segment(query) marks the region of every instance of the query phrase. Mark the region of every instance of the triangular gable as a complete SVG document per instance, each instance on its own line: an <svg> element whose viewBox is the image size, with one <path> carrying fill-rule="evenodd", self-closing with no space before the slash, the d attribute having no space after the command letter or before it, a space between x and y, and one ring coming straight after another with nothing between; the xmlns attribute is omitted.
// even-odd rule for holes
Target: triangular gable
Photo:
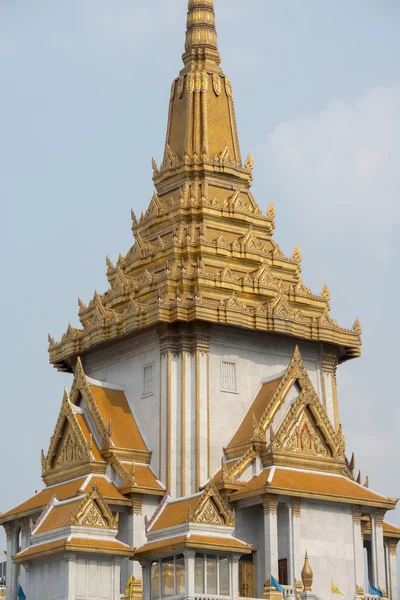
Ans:
<svg viewBox="0 0 400 600"><path fill-rule="evenodd" d="M87 440L79 424L78 419L70 400L67 390L65 390L61 408L53 436L52 436L47 456L42 452L42 475L44 478L51 472L57 472L65 469L82 465L95 460L92 452L93 444L95 444L91 438ZM99 457L98 447L96 453Z"/></svg>
<svg viewBox="0 0 400 600"><path fill-rule="evenodd" d="M279 452L308 455L323 458L330 458L344 462L345 444L341 429L335 432L323 407L313 389L307 389L302 391L298 399L292 407L276 434L271 429L271 452Z"/></svg>
<svg viewBox="0 0 400 600"><path fill-rule="evenodd" d="M236 462L222 465L222 469L218 475L221 482L225 484L233 484L244 472L258 456L285 454L289 455L306 454L310 457L329 459L343 462L345 446L341 428L336 433L315 391L304 364L298 347L296 347L294 354L283 377L263 385L235 435L225 450L227 458L237 458ZM293 388L297 390L286 409L285 402ZM273 464L275 459L268 459L268 464ZM278 425L276 433L273 428L274 425ZM279 413L283 409L288 412Z"/></svg>
<svg viewBox="0 0 400 600"><path fill-rule="evenodd" d="M191 507L189 511L189 522L210 525L216 525L221 526L234 527L235 521L235 514L223 500L214 483L210 481L195 506Z"/></svg>
<svg viewBox="0 0 400 600"><path fill-rule="evenodd" d="M109 529L118 530L118 513L114 516L110 510L101 493L96 483L95 482L90 491L82 501L80 505L71 513L71 519L70 524L74 526L103 529Z"/></svg>
<svg viewBox="0 0 400 600"><path fill-rule="evenodd" d="M78 357L75 369L75 376L71 391L71 400L73 404L79 405L82 397L86 405L102 444L102 452L106 457L113 453L123 460L132 460L143 463L150 463L151 453L145 441L123 391L115 389L104 384L94 382L85 375L81 361Z"/></svg>

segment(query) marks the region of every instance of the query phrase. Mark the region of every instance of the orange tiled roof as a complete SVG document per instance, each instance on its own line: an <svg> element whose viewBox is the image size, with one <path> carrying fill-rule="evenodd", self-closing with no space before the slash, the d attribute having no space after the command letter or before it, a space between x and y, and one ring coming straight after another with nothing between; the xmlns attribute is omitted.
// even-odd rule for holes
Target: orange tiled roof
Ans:
<svg viewBox="0 0 400 600"><path fill-rule="evenodd" d="M94 385L90 385L91 392L105 424L112 423L112 434L111 438L116 447L133 450L148 451L148 449L133 416L124 392L122 391L112 390L100 387Z"/></svg>
<svg viewBox="0 0 400 600"><path fill-rule="evenodd" d="M263 384L260 390L239 427L235 434L229 443L227 447L228 448L250 441L253 434L253 414L259 422L268 404L282 380L282 377L273 381Z"/></svg>
<svg viewBox="0 0 400 600"><path fill-rule="evenodd" d="M111 554L116 554L133 557L133 550L118 540L105 540L87 539L73 538L72 540L64 539L39 545L32 546L21 552L14 557L17 563L21 563L47 554L53 554L58 551L90 552L92 553L108 551Z"/></svg>
<svg viewBox="0 0 400 600"><path fill-rule="evenodd" d="M149 466L145 465L135 465L135 473L134 480L137 485L142 488L148 488L160 490L165 490L162 486L157 480L156 476L154 474L151 470ZM130 473L132 468L132 463L122 463L125 470Z"/></svg>
<svg viewBox="0 0 400 600"><path fill-rule="evenodd" d="M9 517L13 517L19 515L35 511L36 510L39 512L45 508L55 494L59 501L62 501L71 498L75 496L85 480L85 477L73 481L58 485L50 488L46 488L32 497L28 500L7 512L0 515L0 520L5 520Z"/></svg>
<svg viewBox="0 0 400 600"><path fill-rule="evenodd" d="M383 525L383 530L385 537L392 537L400 539L400 528L396 526L386 522L384 522ZM366 534L371 533L371 528L369 519L365 519L365 521L363 517L363 532L364 530Z"/></svg>
<svg viewBox="0 0 400 600"><path fill-rule="evenodd" d="M235 538L226 538L214 536L206 536L187 534L189 535L180 536L146 544L140 548L135 553L135 559L146 555L172 551L176 551L177 548L183 547L187 547L199 549L211 549L215 550L222 549L226 551L245 553L251 553L252 546Z"/></svg>
<svg viewBox="0 0 400 600"><path fill-rule="evenodd" d="M87 485L83 489L82 487L87 477L83 477L74 481L49 488L46 488L25 502L7 512L0 515L0 522L23 514L37 512L42 512L44 508L48 505L54 494L59 501L71 499L76 496L88 491L92 486L95 481L97 483L101 493L106 500L118 500L126 501L126 497L119 492L114 484L101 477L95 477L91 478Z"/></svg>
<svg viewBox="0 0 400 600"><path fill-rule="evenodd" d="M50 511L48 515L35 533L35 534L39 534L51 531L67 526L70 522L71 513L79 507L82 501L82 499L76 501L65 504L59 505L55 505Z"/></svg>
<svg viewBox="0 0 400 600"><path fill-rule="evenodd" d="M343 476L329 475L313 472L276 468L271 481L267 485L267 480L270 473L270 469L264 471L259 475L249 480L244 487L232 495L232 499L237 499L243 496L254 495L261 492L282 493L290 492L295 494L313 497L323 496L329 499L333 500L354 502L355 501L378 505L393 504L393 501L366 488Z"/></svg>
<svg viewBox="0 0 400 600"><path fill-rule="evenodd" d="M94 483L98 483L97 484L102 495L106 500L126 500L126 497L121 494L113 483L101 477L92 477L89 481L87 485L81 491L87 493L90 490Z"/></svg>
<svg viewBox="0 0 400 600"><path fill-rule="evenodd" d="M160 514L156 520L149 529L149 531L156 531L182 524L188 521L189 509L194 507L197 503L199 499L199 494L195 497L191 498L185 498L179 501L170 502L165 505Z"/></svg>
<svg viewBox="0 0 400 600"><path fill-rule="evenodd" d="M81 430L87 442L91 439L92 444L92 453L95 460L101 462L105 462L95 441L93 437L91 438L91 434L89 426L84 415L77 413L75 415Z"/></svg>

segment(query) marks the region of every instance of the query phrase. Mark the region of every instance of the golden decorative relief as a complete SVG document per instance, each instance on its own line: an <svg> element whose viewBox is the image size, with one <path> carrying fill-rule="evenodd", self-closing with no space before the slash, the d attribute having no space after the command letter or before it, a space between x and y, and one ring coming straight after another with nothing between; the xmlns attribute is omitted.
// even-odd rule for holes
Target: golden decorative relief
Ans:
<svg viewBox="0 0 400 600"><path fill-rule="evenodd" d="M100 512L97 508L93 502L88 508L79 521L79 525L83 527L102 528L106 528L107 524L103 518Z"/></svg>
<svg viewBox="0 0 400 600"><path fill-rule="evenodd" d="M383 509L377 509L376 512L376 523L377 527L382 528L383 526L384 518L387 511Z"/></svg>
<svg viewBox="0 0 400 600"><path fill-rule="evenodd" d="M214 73L212 75L213 88L215 93L217 97L220 96L221 92L221 78L218 74Z"/></svg>
<svg viewBox="0 0 400 600"><path fill-rule="evenodd" d="M390 556L392 556L396 557L397 553L397 547L399 540L394 539L390 539L389 542L389 552Z"/></svg>
<svg viewBox="0 0 400 600"><path fill-rule="evenodd" d="M356 526L361 526L361 518L362 514L361 510L361 506L357 505L354 505L353 510L353 521Z"/></svg>
<svg viewBox="0 0 400 600"><path fill-rule="evenodd" d="M231 527L234 527L235 521L235 512L229 508L228 504L223 500L214 483L210 480L202 495L196 505L189 510L188 520L192 523L198 523Z"/></svg>
<svg viewBox="0 0 400 600"><path fill-rule="evenodd" d="M278 504L278 496L270 494L267 494L262 496L262 501L264 510L264 514L269 515L275 515L277 514Z"/></svg>
<svg viewBox="0 0 400 600"><path fill-rule="evenodd" d="M96 483L95 483L76 510L71 515L70 524L73 526L98 528L107 529L118 529L118 525L119 517L118 513L114 516L110 510L101 493Z"/></svg>
<svg viewBox="0 0 400 600"><path fill-rule="evenodd" d="M296 518L301 518L301 498L293 498L292 503L293 517Z"/></svg>

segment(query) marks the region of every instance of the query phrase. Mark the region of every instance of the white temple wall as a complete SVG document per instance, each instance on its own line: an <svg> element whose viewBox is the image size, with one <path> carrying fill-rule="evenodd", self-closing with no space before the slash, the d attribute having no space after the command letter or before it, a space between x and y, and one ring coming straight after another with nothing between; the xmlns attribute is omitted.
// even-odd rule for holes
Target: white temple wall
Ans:
<svg viewBox="0 0 400 600"><path fill-rule="evenodd" d="M216 472L220 467L223 447L227 445L240 424L250 406L257 394L261 384L265 380L271 380L282 375L286 369L295 350L296 340L248 332L244 330L239 333L230 328L214 327L212 331L212 336L210 350L210 379L211 417L210 421L211 445L211 473ZM319 344L300 343L300 350L311 380L322 403L321 358L321 348ZM222 361L233 362L236 366L236 379L237 387L236 392L229 392L223 391L221 377Z"/></svg>
<svg viewBox="0 0 400 600"><path fill-rule="evenodd" d="M157 473L159 469L159 426L155 424L155 416L158 420L159 410L160 386L160 347L157 332L153 330L140 335L134 338L95 352L84 358L83 366L86 374L92 378L117 385L123 386L132 411L144 436L153 453L151 464ZM144 394L144 367L152 364L153 370L153 385L151 393Z"/></svg>
<svg viewBox="0 0 400 600"><path fill-rule="evenodd" d="M236 512L235 529L235 536L243 541L253 545L254 559L256 567L257 597L262 598L264 586L264 568L263 568L265 557L264 539L263 532L263 518L264 514L259 505L255 505L247 508L241 508Z"/></svg>
<svg viewBox="0 0 400 600"><path fill-rule="evenodd" d="M24 592L30 600L68 600L68 586L66 566L65 560L48 560L44 563L34 563L30 568L28 573L29 577L29 589L24 588Z"/></svg>
<svg viewBox="0 0 400 600"><path fill-rule="evenodd" d="M331 578L343 593L345 598L353 598L355 593L354 543L353 532L353 517L352 506L343 504L306 501L304 500L301 505L301 523L300 528L301 544L301 552L304 557L306 549L309 555L310 563L314 573L313 593L322 598L330 598L331 592ZM300 579L300 573L295 573L296 579Z"/></svg>

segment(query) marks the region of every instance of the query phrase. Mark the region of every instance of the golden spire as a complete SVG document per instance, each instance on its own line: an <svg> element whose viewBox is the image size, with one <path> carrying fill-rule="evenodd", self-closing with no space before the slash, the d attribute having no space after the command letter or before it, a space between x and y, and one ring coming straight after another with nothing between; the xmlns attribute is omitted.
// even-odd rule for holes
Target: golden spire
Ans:
<svg viewBox="0 0 400 600"><path fill-rule="evenodd" d="M313 577L313 572L310 566L308 555L307 551L306 550L304 566L301 573L302 581L305 591L312 591Z"/></svg>
<svg viewBox="0 0 400 600"><path fill-rule="evenodd" d="M215 25L215 19L214 4L213 0L189 0L188 5L187 28L186 34L185 51L183 59L186 66L197 60L203 60L209 62L213 62L219 65L220 61L220 57L217 44L217 35Z"/></svg>

